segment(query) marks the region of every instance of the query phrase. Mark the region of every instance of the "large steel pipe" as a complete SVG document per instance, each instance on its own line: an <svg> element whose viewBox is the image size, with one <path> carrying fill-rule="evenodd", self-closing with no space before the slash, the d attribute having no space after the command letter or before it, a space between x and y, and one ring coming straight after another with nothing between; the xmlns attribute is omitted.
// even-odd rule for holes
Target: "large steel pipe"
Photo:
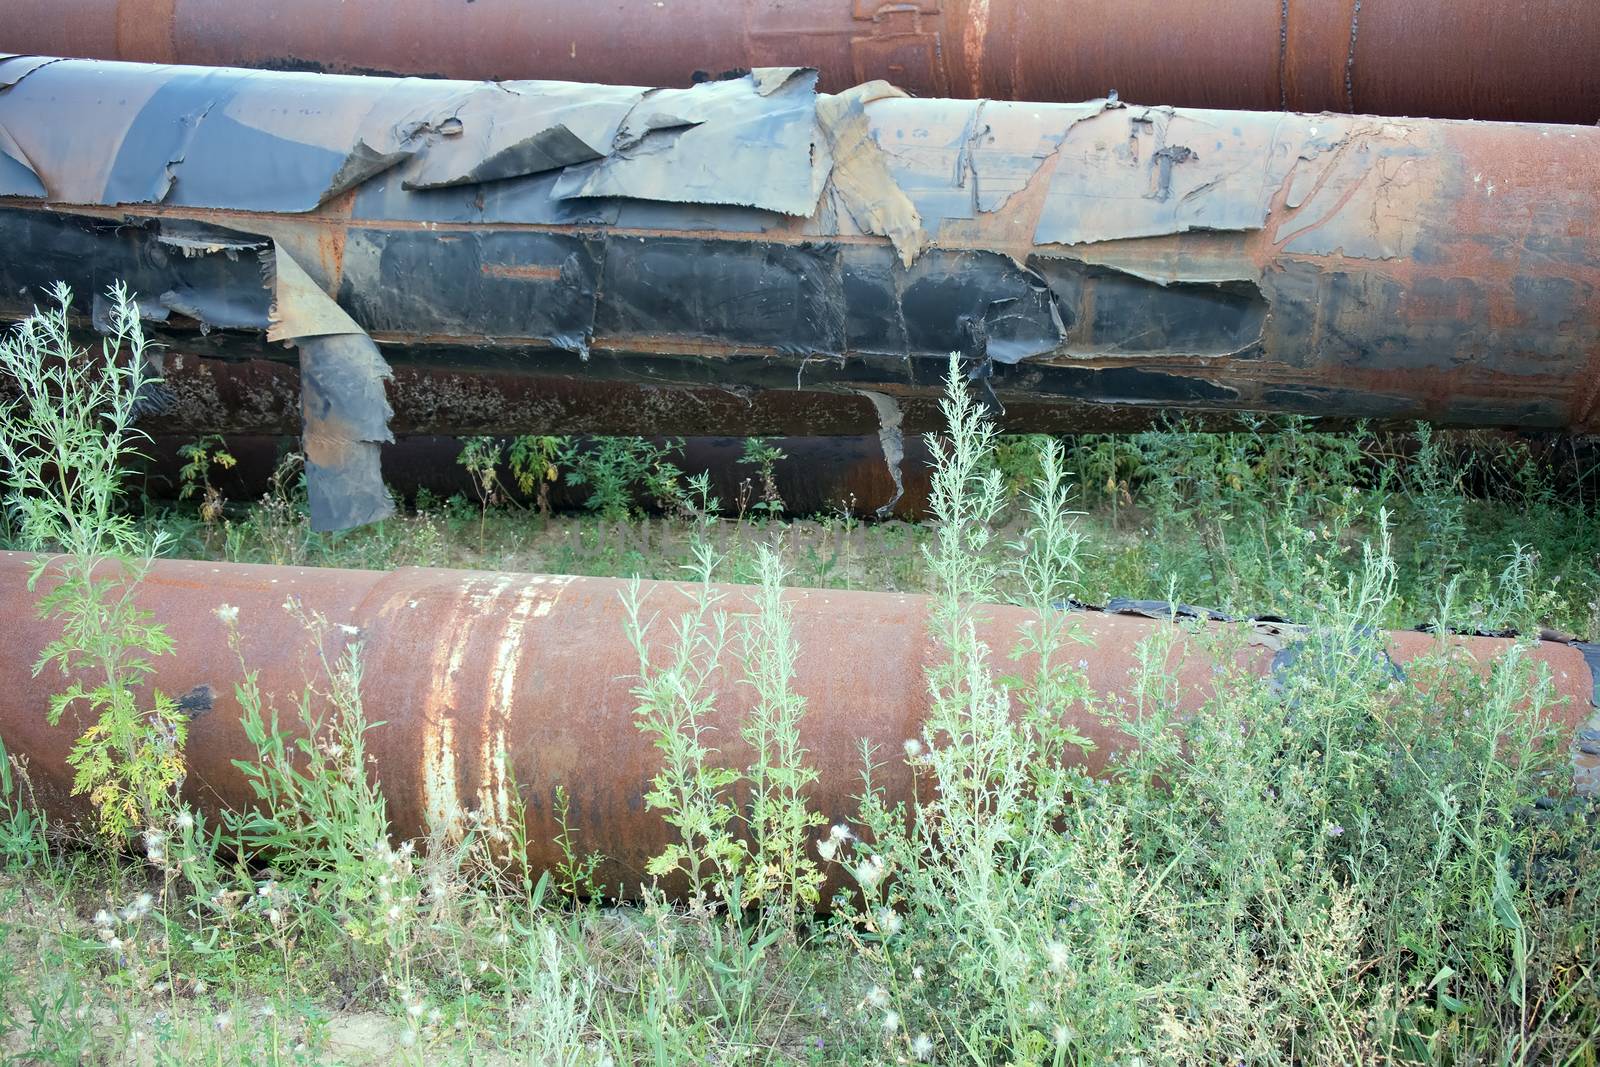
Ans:
<svg viewBox="0 0 1600 1067"><path fill-rule="evenodd" d="M269 4L219 0L10 0L0 15L0 48L96 58L368 73L384 72L472 79L536 78L681 86L731 70L772 65L819 66L827 91L880 77L920 95L1070 102L1119 90L1124 98L1201 107L1398 114L1453 118L1594 123L1600 116L1600 83L1590 73L1600 46L1600 9L1590 0L1129 0L663 0L476 0L341 0L277 0Z"/></svg>
<svg viewBox="0 0 1600 1067"><path fill-rule="evenodd" d="M614 383L608 432L685 432L678 418L713 432L904 433L931 413L952 350L1013 430L1081 431L1183 412L1220 420L1263 411L1474 426L1594 430L1600 417L1600 129L1132 107L1109 101L1039 105L906 99L881 83L819 96L812 71L775 67L681 91L538 82L486 84L14 58L0 60L0 314L19 315L57 278L75 283L83 322L105 318L97 296L116 278L133 285L152 328L178 353L268 366L296 345L314 519L323 529L360 524L388 512L378 464L394 405L438 423L521 377L527 389L501 413L536 410L548 381ZM241 419L278 406L280 395L240 392ZM485 378L493 388L443 388Z"/></svg>
<svg viewBox="0 0 1600 1067"><path fill-rule="evenodd" d="M361 640L366 714L385 723L368 735L369 750L398 836L458 830L474 816L503 821L524 805L531 861L541 868L557 863L554 790L567 789L578 845L607 855L605 884L637 887L648 859L670 841L670 829L642 803L661 756L634 722L637 659L625 636L624 582L605 579L414 569L383 573L161 561L154 566L136 598L174 637L177 651L157 664L157 684L195 712L188 743L188 798L209 810L246 805L252 798L232 760L251 758L233 691L242 671L217 608L237 607L243 659L271 698L286 711L315 674L312 641L282 606L289 598L360 635L334 629L332 643ZM927 713L925 671L939 654L928 634L929 600L915 595L795 589L786 593L799 653L794 687L808 700L802 740L820 776L811 797L831 820L849 820L860 785L859 744L874 744L886 763L873 777L893 801L912 799L912 771L898 758L904 741L918 735ZM59 817L82 813L64 760L83 722L69 715L59 728L44 723L49 696L62 687L58 678L30 673L37 654L60 628L36 617L27 583L29 557L0 553L0 602L11 620L0 661L0 730L10 752L26 754L38 797ZM1073 622L1090 642L1070 653L1084 660L1092 689L1110 695L1128 693L1138 646L1160 623L1136 617L1083 612ZM1551 673L1559 698L1551 717L1569 732L1589 717L1595 680L1580 648L1545 642L1533 654ZM738 732L754 696L729 655L711 682L718 703L707 723L727 762L746 758ZM1198 709L1215 684L1214 665L1199 643L1185 640L1167 661L1186 710ZM669 624L690 605L687 586L643 582L644 615L658 615L652 653L665 663ZM1097 773L1127 739L1092 713L1071 711L1072 726L1096 741L1083 763ZM1030 616L1019 608L986 608L980 634L1002 658ZM1438 646L1429 634L1393 633L1389 653L1400 667ZM1456 653L1486 668L1508 643L1491 639L1447 638ZM1248 670L1268 672L1276 653L1264 644L1244 643L1237 661ZM750 611L749 590L725 586L725 609ZM1579 753L1581 783L1592 788L1600 757ZM1007 674L1029 670L1024 661L1004 664Z"/></svg>

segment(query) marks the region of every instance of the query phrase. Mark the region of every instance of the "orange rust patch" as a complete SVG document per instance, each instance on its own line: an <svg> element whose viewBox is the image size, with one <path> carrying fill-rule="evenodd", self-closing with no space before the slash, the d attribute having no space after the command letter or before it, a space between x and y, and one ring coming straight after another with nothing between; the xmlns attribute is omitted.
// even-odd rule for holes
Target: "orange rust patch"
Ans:
<svg viewBox="0 0 1600 1067"><path fill-rule="evenodd" d="M124 0L117 5L115 30L117 57L124 60L170 64L176 62L175 29L175 14L176 0Z"/></svg>
<svg viewBox="0 0 1600 1067"><path fill-rule="evenodd" d="M491 264L481 264L481 272L484 276L514 279L545 280L551 281L559 280L562 271L557 266L539 265L525 265Z"/></svg>
<svg viewBox="0 0 1600 1067"><path fill-rule="evenodd" d="M943 248L986 248L1005 253L1021 266L1036 248L1034 236L1043 213L1051 179L1060 164L1067 136L1063 135L1061 142L1043 159L1023 186L990 212L977 212L973 219L946 219L941 222L931 246Z"/></svg>

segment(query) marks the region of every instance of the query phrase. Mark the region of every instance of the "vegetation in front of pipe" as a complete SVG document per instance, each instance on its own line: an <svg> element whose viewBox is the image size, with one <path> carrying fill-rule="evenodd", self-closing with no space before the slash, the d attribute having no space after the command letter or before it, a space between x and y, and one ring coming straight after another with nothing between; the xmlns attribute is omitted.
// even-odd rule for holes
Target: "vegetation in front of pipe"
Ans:
<svg viewBox="0 0 1600 1067"><path fill-rule="evenodd" d="M121 287L109 291L110 333L95 352L75 344L69 329L70 292L62 285L51 294L52 302L0 337L0 370L16 393L0 404L0 459L6 474L6 506L23 547L40 552L30 576L30 588L40 587L39 614L60 624L62 633L39 653L34 673L59 672L65 688L51 700L47 719L56 726L69 712L79 731L68 760L74 771L73 792L90 798L106 838L115 841L156 820L171 806L184 773L183 746L188 722L173 700L156 691L147 700L139 694L155 671L155 659L173 650L165 630L133 601L137 586L166 539L139 526L119 505L125 469L143 436L133 424L158 382L150 367L135 300Z"/></svg>
<svg viewBox="0 0 1600 1067"><path fill-rule="evenodd" d="M20 773L9 776L0 824L6 962L0 964L0 1027L26 1061L69 1063L115 1053L192 1062L797 1062L1096 1063L1593 1062L1600 1023L1600 863L1592 810L1566 793L1565 743L1539 715L1552 690L1524 653L1511 652L1485 676L1448 650L1397 673L1375 646L1375 628L1404 613L1422 492L1466 531L1464 553L1501 564L1481 580L1464 567L1429 598L1435 619L1539 618L1552 609L1548 564L1560 533L1543 513L1521 522L1529 550L1482 549L1486 528L1445 450L1441 476L1378 491L1325 440L1146 438L1130 463L1127 442L1019 445L998 439L953 375L931 526L874 526L861 552L936 596L931 721L900 749L866 753L860 812L824 828L806 795L816 769L799 743L805 696L792 682L796 649L779 588L825 571L824 541L781 521L714 522L705 481L685 482L681 536L604 556L580 545L569 558L698 580L700 592L684 602L636 601L639 722L663 756L653 800L680 834L656 873L699 881L697 898L677 906L647 882L639 906L597 900L582 822L564 804L561 873L519 867L521 822L473 815L419 843L391 839L382 790L363 765L360 740L383 727L360 705L358 638L333 621L301 617L313 667L304 693L262 694L240 664L256 807L209 823L178 807L148 822L137 865L44 839ZM1244 633L1163 626L1143 648L1124 703L1088 691L1074 616L1055 607L1122 579L1118 536L1159 521L1170 543L1143 547L1139 592L1180 600L1270 595L1296 607L1305 638L1272 680L1229 667ZM540 520L472 506L382 528L335 541L304 531L291 475L270 528L275 550L305 560L381 563L409 552L456 558L452 538L475 541ZM1085 740L1059 728L1060 709L1089 704L1140 742L1097 780L1070 766ZM983 648L972 624L991 597L1040 608L1040 625L1021 639L1037 670L1022 674L1007 649ZM1179 716L1173 666L1201 653L1222 664L1202 713ZM709 733L712 672L739 680L758 711L733 730ZM919 784L911 810L886 811L873 784L889 760L908 760ZM760 580L748 606L716 600L705 583L724 577ZM1069 488L1085 454L1118 510ZM831 919L812 911L823 870L847 886ZM222 608L245 648L256 620Z"/></svg>
<svg viewBox="0 0 1600 1067"><path fill-rule="evenodd" d="M1439 616L1443 588L1454 580L1449 622L1457 628L1490 632L1547 629L1600 639L1600 485L1576 444L1518 441L1485 434L1334 432L1316 430L1308 420L1289 418L1237 433L1197 433L1181 426L1135 435L1084 435L1061 442L1083 537L1083 597L1099 604L1113 597L1161 599L1174 584L1193 602L1240 616L1271 614L1297 621L1313 609L1302 576L1309 568L1351 574L1360 566L1360 544L1375 537L1377 514L1388 511L1395 548L1396 592L1384 624L1408 629ZM181 554L239 560L380 568L418 564L674 578L690 560L697 524L688 511L687 476L674 466L650 517L590 497L600 521L585 515L536 516L518 507L481 507L478 500L418 494L414 513L336 536L310 532L297 470L263 501L224 517L222 534L184 511L151 511L143 524L171 533ZM848 509L800 521L746 506L710 531L730 580L755 581L759 545L780 541L797 585L927 591L930 587L919 546L931 535L926 525L862 521ZM999 521L1001 539L1011 538L1024 521L1021 490L1035 479L1042 436L998 438L990 461L1003 475L1008 503ZM1501 578L1515 562L1524 596L1508 602ZM593 454L636 456L638 445L621 440Z"/></svg>
<svg viewBox="0 0 1600 1067"><path fill-rule="evenodd" d="M1070 621L1050 639L1030 634L1026 644L1044 657L1043 680L1003 680L974 634L970 613L998 594L1000 569L1026 559L1028 600L1045 605L1077 590L1079 538L1063 520L1060 465L1047 447L1029 503L1031 540L1002 555L986 554L999 477L982 463L994 440L954 396L933 496L938 529L928 556L939 605L933 626L948 655L929 675L936 706L922 737L907 739L905 757L922 780L912 813L865 804L862 832L818 844L854 876L861 895L853 941L882 977L865 999L881 1024L884 1054L981 1062L1104 1063L1147 1057L1163 1062L1458 1062L1492 1056L1518 1063L1593 1058L1600 1021L1600 861L1597 825L1569 795L1566 744L1547 719L1553 686L1517 645L1484 677L1445 645L1402 675L1384 655L1377 631L1394 598L1396 568L1384 513L1352 572L1317 567L1305 574L1309 628L1288 667L1269 680L1231 666L1237 633L1164 630L1145 644L1128 703L1103 710L1135 742L1098 781L1066 766L1081 740L1055 733L1064 707L1094 703L1076 672L1055 667L1070 656ZM1220 665L1215 693L1194 717L1179 717L1174 664L1198 653Z"/></svg>

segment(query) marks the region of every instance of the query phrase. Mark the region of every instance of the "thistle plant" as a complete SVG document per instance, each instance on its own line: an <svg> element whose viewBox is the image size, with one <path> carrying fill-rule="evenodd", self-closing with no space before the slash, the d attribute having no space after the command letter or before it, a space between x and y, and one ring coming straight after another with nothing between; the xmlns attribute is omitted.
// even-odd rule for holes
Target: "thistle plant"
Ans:
<svg viewBox="0 0 1600 1067"><path fill-rule="evenodd" d="M24 547L39 551L30 576L30 590L43 585L39 614L62 623L62 636L45 647L35 665L35 675L55 667L67 684L50 702L47 719L56 725L70 710L82 730L69 755L75 793L89 795L105 836L119 840L138 827L159 824L183 778L186 720L173 701L161 694L140 695L153 674L153 658L173 651L170 638L135 601L135 591L164 540L160 533L148 534L118 507L126 465L144 436L133 423L158 380L152 375L135 300L120 284L110 290L110 332L95 352L74 343L69 323L70 289L60 284L51 291L52 303L21 322L0 341L0 367L16 393L0 403L0 459L5 465L6 504Z"/></svg>

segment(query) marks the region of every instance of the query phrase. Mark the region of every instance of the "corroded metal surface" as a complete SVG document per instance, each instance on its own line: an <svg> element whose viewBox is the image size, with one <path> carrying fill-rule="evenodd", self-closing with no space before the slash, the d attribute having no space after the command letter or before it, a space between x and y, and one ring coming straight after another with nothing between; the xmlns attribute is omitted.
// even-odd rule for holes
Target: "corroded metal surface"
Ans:
<svg viewBox="0 0 1600 1067"><path fill-rule="evenodd" d="M282 607L288 597L335 623L333 642L362 641L366 713L385 724L368 735L373 773L385 792L395 833L457 832L474 815L502 824L523 806L530 858L540 868L559 862L553 800L557 786L569 791L578 847L606 854L601 880L631 893L644 878L644 864L670 840L670 830L641 804L661 756L633 721L638 660L625 637L624 582L607 579L416 569L382 573L164 561L156 563L136 597L175 638L177 653L156 663L157 685L170 694L199 694L188 743L188 797L206 809L247 804L252 796L232 760L251 756L232 689L243 669L215 609L236 606L243 657L276 705L288 710L314 673L311 640ZM873 776L891 803L912 798L913 771L896 757L906 739L918 736L928 709L924 671L937 654L928 637L929 599L910 595L794 589L786 593L798 654L794 687L808 702L801 740L819 774L812 803L833 822L852 817L860 787L859 743L876 745L884 764ZM9 752L27 754L38 797L59 817L81 812L64 759L83 724L69 715L59 728L45 725L45 708L60 679L31 675L35 655L60 629L35 617L26 556L3 553L0 557L0 598L12 623L0 669L0 720ZM1129 693L1140 642L1164 623L1135 616L1083 612L1073 617L1091 690L1111 696ZM1559 699L1549 715L1569 736L1590 715L1595 678L1581 648L1543 641L1532 655L1548 667ZM750 711L754 692L726 667L710 679L717 706L705 722L729 763L744 758L738 727ZM1183 708L1198 710L1216 683L1215 664L1201 642L1184 638L1167 663ZM643 583L644 613L659 615L652 655L666 657L670 621L689 607L688 588L671 583ZM1082 762L1096 774L1129 739L1081 707L1068 714L1072 726L1096 742ZM999 656L1011 650L1030 615L1020 609L993 607L984 611L979 634ZM1484 668L1506 649L1507 641L1447 637L1455 654ZM1439 645L1429 634L1393 633L1389 653L1400 668ZM1241 642L1237 664L1262 674L1272 669L1277 639ZM723 607L735 613L752 610L748 589L726 586ZM1579 751L1580 781L1592 785L1598 757ZM1026 675L1025 658L1005 670Z"/></svg>
<svg viewBox="0 0 1600 1067"><path fill-rule="evenodd" d="M758 66L818 66L828 92L880 77L919 95L1069 102L1118 90L1124 98L1201 107L1398 114L1453 118L1594 123L1600 116L1600 84L1591 74L1594 55L1600 54L1600 9L1590 0L1368 0L1120 0L666 0L659 2L567 0L347 0L276 0L268 5L219 0L11 0L0 14L0 47L96 58L362 73L387 72L467 79L537 78L685 86L698 79Z"/></svg>
<svg viewBox="0 0 1600 1067"><path fill-rule="evenodd" d="M1259 411L1531 429L1594 429L1600 397L1600 129L1133 107L1106 100L1045 105L908 99L882 82L822 96L813 71L775 67L681 91L533 82L485 84L17 58L0 59L0 314L22 314L38 287L65 277L92 318L91 296L118 277L134 285L153 328L179 352L253 359L298 355L313 512L320 527L352 526L387 511L376 464L389 424L399 385L390 368L417 368L417 383L455 374L614 382L627 389L613 433L632 417L662 432L689 432L631 402L648 388L681 415L687 394L719 392L735 423L703 432L903 433L931 415L951 350L1013 431L1113 428L1175 410L1220 419Z"/></svg>

